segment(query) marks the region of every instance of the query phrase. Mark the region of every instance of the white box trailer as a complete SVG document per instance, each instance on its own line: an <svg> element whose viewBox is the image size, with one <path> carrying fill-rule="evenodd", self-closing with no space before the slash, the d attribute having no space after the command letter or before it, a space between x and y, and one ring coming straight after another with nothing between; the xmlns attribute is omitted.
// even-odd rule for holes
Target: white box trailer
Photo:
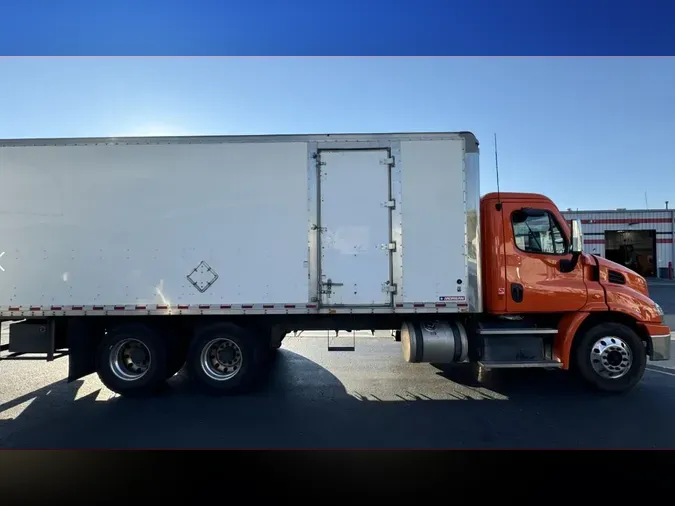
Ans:
<svg viewBox="0 0 675 506"><path fill-rule="evenodd" d="M90 371L99 363L84 356L97 354L92 344L111 334L112 321L130 336L129 325L163 326L162 335L178 327L191 334L205 324L241 325L244 317L255 317L255 326L276 329L276 347L286 331L306 329L400 328L400 315L481 312L478 235L479 181L478 144L471 132L443 133L8 140L0 141L0 178L4 190L0 202L0 318L27 322L12 327L10 350L19 353L71 348L71 379ZM123 383L103 374L109 387L128 393ZM138 351L130 343L118 353L128 358Z"/></svg>
<svg viewBox="0 0 675 506"><path fill-rule="evenodd" d="M470 133L443 134L347 135L9 141L0 142L0 176L5 190L0 202L0 314L4 317L52 316L92 314L254 314L363 313L480 311L477 259L478 162L476 141Z"/></svg>

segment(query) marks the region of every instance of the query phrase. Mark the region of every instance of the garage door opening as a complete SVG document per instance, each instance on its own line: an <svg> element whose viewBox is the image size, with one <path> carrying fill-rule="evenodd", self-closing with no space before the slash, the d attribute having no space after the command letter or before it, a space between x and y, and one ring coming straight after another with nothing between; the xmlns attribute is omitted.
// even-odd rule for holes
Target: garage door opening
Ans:
<svg viewBox="0 0 675 506"><path fill-rule="evenodd" d="M655 268L656 264L656 230L634 230L632 231L605 231L605 255L607 259L626 266L641 275L647 277L652 277L656 276Z"/></svg>

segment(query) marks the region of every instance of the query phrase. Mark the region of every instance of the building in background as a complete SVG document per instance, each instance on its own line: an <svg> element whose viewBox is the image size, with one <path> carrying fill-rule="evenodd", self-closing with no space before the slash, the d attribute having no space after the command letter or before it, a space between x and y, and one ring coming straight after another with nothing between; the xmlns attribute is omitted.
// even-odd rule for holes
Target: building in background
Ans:
<svg viewBox="0 0 675 506"><path fill-rule="evenodd" d="M667 278L671 276L671 268L675 258L673 237L675 218L675 211L668 209L633 210L619 209L615 210L575 211L569 209L562 213L568 221L575 218L581 220L584 237L584 250L629 267L645 277L654 277Z"/></svg>

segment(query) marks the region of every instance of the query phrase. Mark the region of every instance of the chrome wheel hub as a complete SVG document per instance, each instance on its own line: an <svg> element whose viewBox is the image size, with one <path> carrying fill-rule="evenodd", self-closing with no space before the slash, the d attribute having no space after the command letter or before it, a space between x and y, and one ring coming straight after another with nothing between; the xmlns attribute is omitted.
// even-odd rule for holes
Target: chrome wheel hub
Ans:
<svg viewBox="0 0 675 506"><path fill-rule="evenodd" d="M616 379L625 375L631 368L633 359L630 347L621 338L610 336L599 339L594 345L590 354L591 364L595 372L604 378Z"/></svg>
<svg viewBox="0 0 675 506"><path fill-rule="evenodd" d="M139 340L130 338L121 341L114 345L109 354L109 366L114 375L121 380L130 381L138 380L146 374L149 369L151 362L151 354L149 348Z"/></svg>
<svg viewBox="0 0 675 506"><path fill-rule="evenodd" d="M230 379L236 375L241 368L242 362L242 353L240 347L232 340L225 338L218 338L211 341L204 346L201 353L201 367L205 374L210 378L217 381L225 381Z"/></svg>

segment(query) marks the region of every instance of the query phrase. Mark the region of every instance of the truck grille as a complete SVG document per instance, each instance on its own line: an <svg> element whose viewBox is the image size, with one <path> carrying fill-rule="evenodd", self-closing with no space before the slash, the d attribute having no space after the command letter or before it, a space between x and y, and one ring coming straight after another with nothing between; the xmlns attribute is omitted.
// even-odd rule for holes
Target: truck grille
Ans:
<svg viewBox="0 0 675 506"><path fill-rule="evenodd" d="M610 283L621 284L625 284L626 282L625 276L621 273L613 270L609 270L608 273L608 279Z"/></svg>

